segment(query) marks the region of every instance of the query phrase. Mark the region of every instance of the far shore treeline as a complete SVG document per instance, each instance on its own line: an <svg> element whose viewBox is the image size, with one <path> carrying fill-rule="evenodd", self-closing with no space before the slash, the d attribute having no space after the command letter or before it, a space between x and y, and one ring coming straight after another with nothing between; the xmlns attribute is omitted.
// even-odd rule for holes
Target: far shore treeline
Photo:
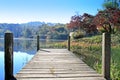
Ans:
<svg viewBox="0 0 120 80"><path fill-rule="evenodd" d="M12 32L14 34L14 38L36 38L37 35L39 35L41 39L59 39L66 40L68 35L68 31L66 27L65 28L65 24L56 23L52 23L38 22L28 22L30 23L19 24L15 24L1 23L0 26L0 38L3 38L4 37L4 33L8 32Z"/></svg>

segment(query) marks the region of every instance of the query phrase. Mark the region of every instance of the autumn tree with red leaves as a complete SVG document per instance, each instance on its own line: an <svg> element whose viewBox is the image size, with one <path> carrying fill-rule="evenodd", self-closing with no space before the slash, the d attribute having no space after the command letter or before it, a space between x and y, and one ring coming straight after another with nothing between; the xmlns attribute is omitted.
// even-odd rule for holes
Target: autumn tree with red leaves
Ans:
<svg viewBox="0 0 120 80"><path fill-rule="evenodd" d="M85 31L87 33L85 34L92 35L97 33L97 29L96 25L93 24L92 21L94 18L95 17L89 14L85 13L81 16L82 15L75 15L71 17L71 20L69 24L67 24L67 26L69 29L73 29L76 30L76 29L80 31L81 30Z"/></svg>
<svg viewBox="0 0 120 80"><path fill-rule="evenodd" d="M104 31L105 32L112 33L116 32L114 31L120 29L120 9L116 8L108 8L102 11L99 11L97 15L95 17L93 21L93 24L94 22L96 26L97 24L98 29L103 29Z"/></svg>
<svg viewBox="0 0 120 80"><path fill-rule="evenodd" d="M84 30L85 30L87 34L92 34L90 35L97 34L98 30L97 31L97 27L93 22L94 16L90 15L91 14L84 13L83 16L83 25L82 25Z"/></svg>
<svg viewBox="0 0 120 80"><path fill-rule="evenodd" d="M82 23L82 19L83 19L81 15L75 15L71 17L71 19L70 23L67 24L68 29L74 29L72 30L79 29L81 28L82 29L81 27Z"/></svg>

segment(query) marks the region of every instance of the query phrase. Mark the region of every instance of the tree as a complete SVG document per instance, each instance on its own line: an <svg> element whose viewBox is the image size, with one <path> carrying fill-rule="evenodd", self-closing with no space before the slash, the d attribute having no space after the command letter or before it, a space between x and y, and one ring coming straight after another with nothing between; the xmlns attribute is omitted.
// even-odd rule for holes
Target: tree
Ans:
<svg viewBox="0 0 120 80"><path fill-rule="evenodd" d="M94 18L95 17L89 14L85 13L83 15L83 24L84 32L85 30L88 35L92 35L97 34L98 30L97 31L97 26L93 23L92 22Z"/></svg>
<svg viewBox="0 0 120 80"><path fill-rule="evenodd" d="M120 0L105 0L105 4L104 2L103 6L105 9L108 8L119 8L120 6Z"/></svg>
<svg viewBox="0 0 120 80"><path fill-rule="evenodd" d="M82 26L82 21L83 17L80 15L75 15L71 17L71 19L70 23L67 24L68 29L73 29L73 31L77 29L80 29L78 30L82 29L81 26L82 28L81 24Z"/></svg>
<svg viewBox="0 0 120 80"><path fill-rule="evenodd" d="M32 33L30 28L26 28L23 32L23 36L26 38L31 38L32 37Z"/></svg>
<svg viewBox="0 0 120 80"><path fill-rule="evenodd" d="M114 33L115 31L115 29L120 28L120 9L116 8L109 8L102 11L99 11L98 13L95 17L93 21L93 23L95 23L97 25L98 29L102 29L101 28L105 31L104 32Z"/></svg>
<svg viewBox="0 0 120 80"><path fill-rule="evenodd" d="M67 27L70 29L76 29L80 31L82 30L86 32L87 35L91 35L96 34L97 30L96 24L95 26L92 22L92 21L94 18L95 17L89 14L85 13L81 16L82 15L75 15L71 17L71 20L69 24L67 24Z"/></svg>

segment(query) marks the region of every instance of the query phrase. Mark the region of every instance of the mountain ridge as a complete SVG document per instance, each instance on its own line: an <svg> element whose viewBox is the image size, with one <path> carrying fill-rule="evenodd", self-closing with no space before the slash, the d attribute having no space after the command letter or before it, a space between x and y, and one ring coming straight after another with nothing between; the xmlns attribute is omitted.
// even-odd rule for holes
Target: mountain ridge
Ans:
<svg viewBox="0 0 120 80"><path fill-rule="evenodd" d="M8 32L12 32L13 33L15 38L25 37L28 38L33 38L33 36L36 37L34 36L40 33L43 32L44 35L46 35L50 33L50 31L51 29L54 33L55 28L54 30L55 26L59 26L57 25L61 26L61 24L59 23L49 23L51 22L47 23L38 21L33 21L31 22L23 23L17 24L19 23L0 23L0 38L3 38L4 37L4 33ZM63 23L62 27L64 25Z"/></svg>

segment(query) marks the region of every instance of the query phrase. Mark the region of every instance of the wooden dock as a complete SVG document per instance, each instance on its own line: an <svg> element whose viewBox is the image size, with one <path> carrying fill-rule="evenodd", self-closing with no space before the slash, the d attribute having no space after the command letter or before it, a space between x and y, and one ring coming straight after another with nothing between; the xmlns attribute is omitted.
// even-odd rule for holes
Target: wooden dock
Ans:
<svg viewBox="0 0 120 80"><path fill-rule="evenodd" d="M15 76L17 80L107 80L103 78L102 75L99 74L88 66L81 60L77 57L71 52L66 49L42 49L44 50L39 50L31 60L32 61L30 61L22 68L20 72L18 72Z"/></svg>

